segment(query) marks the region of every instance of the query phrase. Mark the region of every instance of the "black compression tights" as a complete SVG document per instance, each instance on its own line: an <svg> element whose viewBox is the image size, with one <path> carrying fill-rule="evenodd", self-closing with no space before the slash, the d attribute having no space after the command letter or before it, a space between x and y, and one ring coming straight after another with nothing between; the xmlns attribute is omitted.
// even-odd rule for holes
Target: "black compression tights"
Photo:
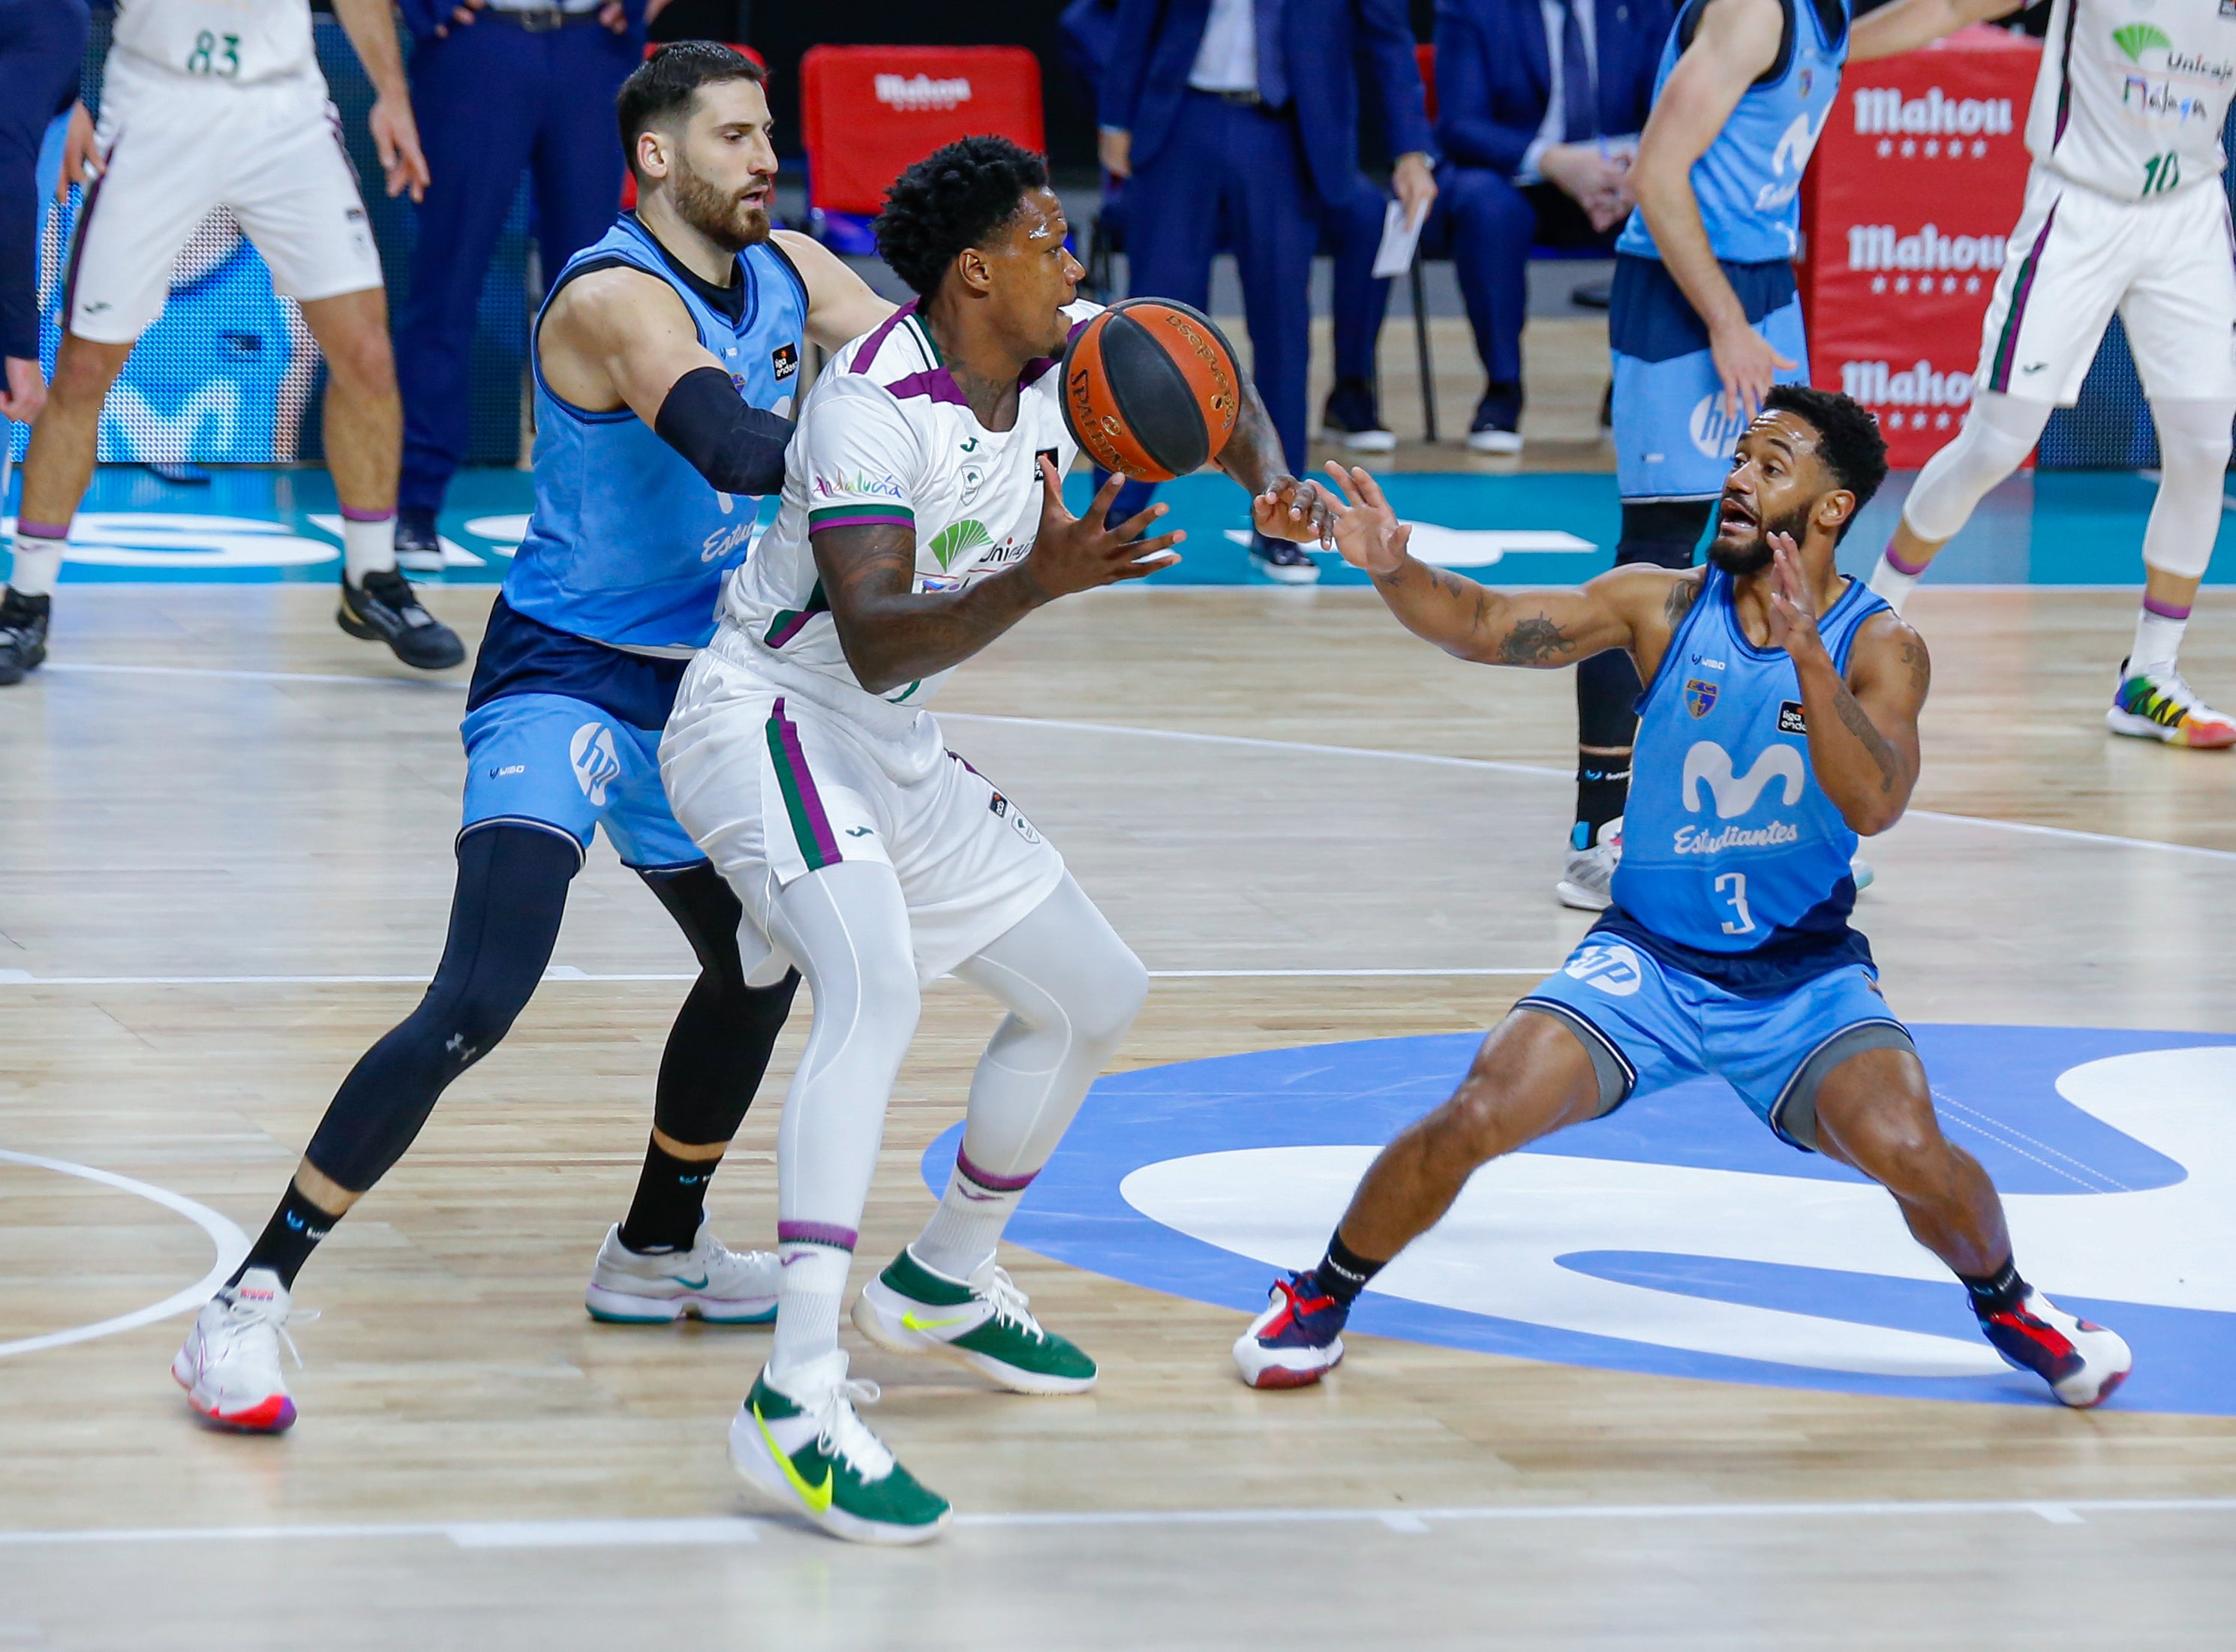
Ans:
<svg viewBox="0 0 2236 1652"><path fill-rule="evenodd" d="M409 1148L446 1087L502 1039L534 991L549 962L579 857L573 843L552 832L491 825L460 839L456 893L444 955L422 1004L362 1056L337 1092L306 1152L312 1165L343 1188L360 1194L372 1186ZM654 1120L661 1131L686 1146L727 1142L748 1109L790 1006L797 976L766 990L746 987L735 940L741 909L710 865L642 877L686 933L702 968L671 1030L659 1074Z"/></svg>
<svg viewBox="0 0 2236 1652"><path fill-rule="evenodd" d="M1634 707L1641 685L1630 655L1614 648L1581 662L1576 677L1580 755L1578 821L1588 821L1593 831L1622 811L1636 727ZM1714 500L1625 503L1615 566L1645 563L1676 569L1692 567L1696 547L1716 504Z"/></svg>

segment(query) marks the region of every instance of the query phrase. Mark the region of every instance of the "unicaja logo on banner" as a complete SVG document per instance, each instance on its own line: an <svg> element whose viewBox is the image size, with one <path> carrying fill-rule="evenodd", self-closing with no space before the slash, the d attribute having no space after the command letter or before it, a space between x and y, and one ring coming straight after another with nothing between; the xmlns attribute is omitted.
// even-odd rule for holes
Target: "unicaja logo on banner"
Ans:
<svg viewBox="0 0 2236 1652"><path fill-rule="evenodd" d="M905 112L951 109L972 99L971 82L964 77L935 79L920 73L910 77L892 73L874 76L874 93L878 102Z"/></svg>

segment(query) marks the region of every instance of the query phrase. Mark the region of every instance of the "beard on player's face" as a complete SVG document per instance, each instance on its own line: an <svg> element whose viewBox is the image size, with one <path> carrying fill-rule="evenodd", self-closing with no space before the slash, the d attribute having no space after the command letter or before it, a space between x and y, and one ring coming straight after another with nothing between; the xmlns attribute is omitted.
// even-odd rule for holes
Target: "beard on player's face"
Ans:
<svg viewBox="0 0 2236 1652"><path fill-rule="evenodd" d="M1717 534L1708 548L1710 563L1735 578L1759 573L1770 565L1773 554L1769 537L1775 532L1790 536L1797 548L1803 544L1816 501L1811 500L1793 503L1781 514L1758 497L1750 497L1727 487L1720 503Z"/></svg>
<svg viewBox="0 0 2236 1652"><path fill-rule="evenodd" d="M768 239L772 229L768 205L773 194L773 179L754 173L742 188L722 186L694 168L679 146L666 185L671 206L681 220L709 240L733 254Z"/></svg>

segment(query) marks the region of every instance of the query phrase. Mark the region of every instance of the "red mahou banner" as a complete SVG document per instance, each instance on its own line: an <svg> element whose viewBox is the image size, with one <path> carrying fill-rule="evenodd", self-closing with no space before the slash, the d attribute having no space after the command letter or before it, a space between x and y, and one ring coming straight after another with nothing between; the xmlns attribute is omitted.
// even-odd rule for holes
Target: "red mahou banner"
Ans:
<svg viewBox="0 0 2236 1652"><path fill-rule="evenodd" d="M1849 67L1810 167L1803 202L1804 251L1799 271L1814 384L1849 393L1879 416L1897 468L1918 467L1956 431L1970 401L1982 324L2022 204L2029 161L2022 135L2040 50L2039 43L1999 30L1976 27L1906 56Z"/></svg>

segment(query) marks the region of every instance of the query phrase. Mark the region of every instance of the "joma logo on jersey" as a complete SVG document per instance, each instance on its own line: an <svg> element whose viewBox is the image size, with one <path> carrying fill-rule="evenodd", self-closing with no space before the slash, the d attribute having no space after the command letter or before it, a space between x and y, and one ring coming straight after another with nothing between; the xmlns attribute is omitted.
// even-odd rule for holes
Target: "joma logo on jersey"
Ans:
<svg viewBox="0 0 2236 1652"><path fill-rule="evenodd" d="M1720 694L1720 684L1714 681L1695 678L1687 681L1684 692L1686 707L1695 720L1705 717L1713 708Z"/></svg>
<svg viewBox="0 0 2236 1652"><path fill-rule="evenodd" d="M595 806L603 807L607 802L607 787L621 776L622 769L615 752L611 731L602 722L588 722L577 728L570 742L570 762L582 792Z"/></svg>
<svg viewBox="0 0 2236 1652"><path fill-rule="evenodd" d="M1799 802L1805 775L1800 753L1793 747L1779 745L1766 748L1744 776L1735 776L1730 753L1713 740L1694 742L1686 754L1681 773L1681 794L1687 811L1701 811L1700 787L1704 780L1713 797L1718 818L1730 819L1747 813L1774 780L1783 781L1783 802L1789 806Z"/></svg>

